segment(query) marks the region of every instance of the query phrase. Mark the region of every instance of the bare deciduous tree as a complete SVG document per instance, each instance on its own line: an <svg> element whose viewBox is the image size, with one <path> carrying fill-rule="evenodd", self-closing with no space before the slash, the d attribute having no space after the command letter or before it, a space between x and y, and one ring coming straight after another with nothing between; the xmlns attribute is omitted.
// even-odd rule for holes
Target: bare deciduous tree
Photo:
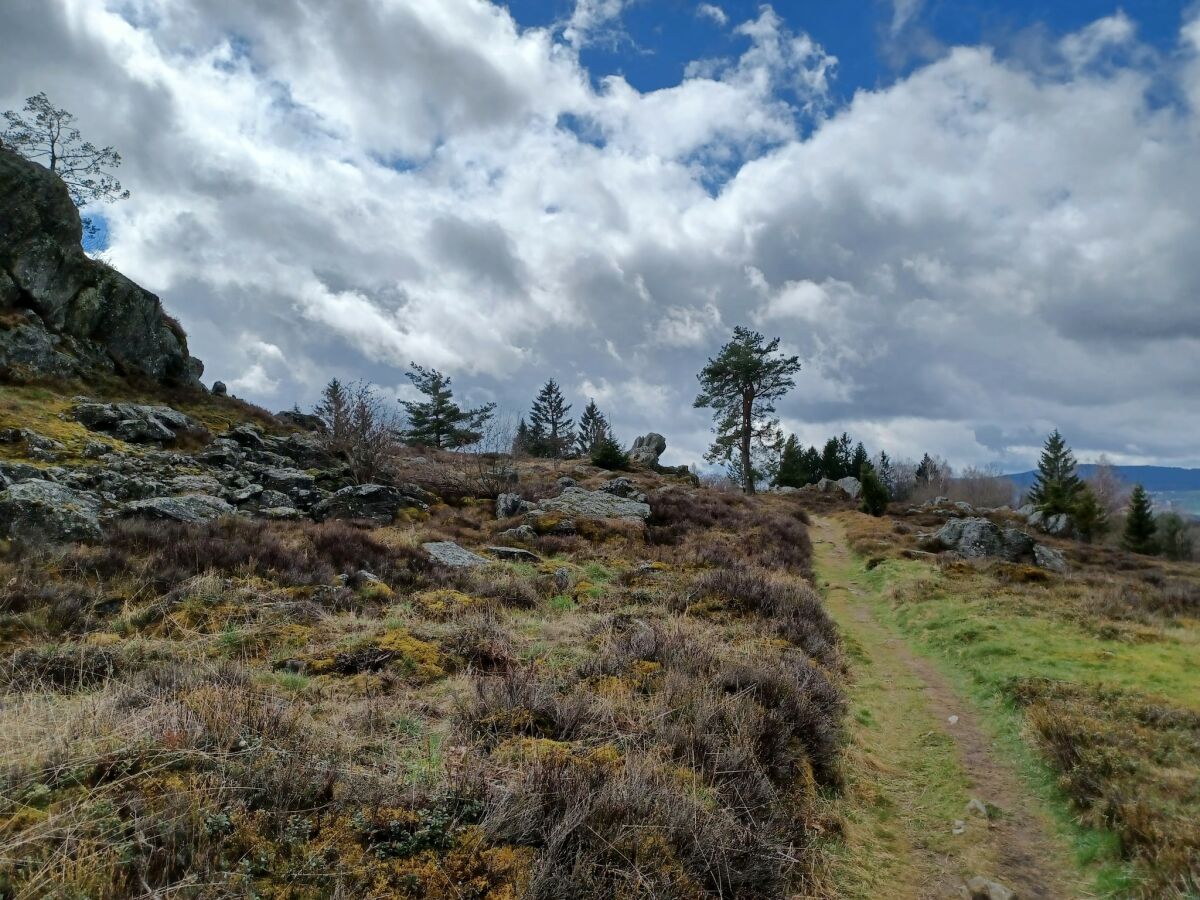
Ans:
<svg viewBox="0 0 1200 900"><path fill-rule="evenodd" d="M323 390L321 400L313 411L326 427L319 439L328 453L347 462L353 479L359 484L371 482L383 476L392 465L397 451L398 418L392 407L379 396L371 384L360 381L344 384L335 378Z"/></svg>

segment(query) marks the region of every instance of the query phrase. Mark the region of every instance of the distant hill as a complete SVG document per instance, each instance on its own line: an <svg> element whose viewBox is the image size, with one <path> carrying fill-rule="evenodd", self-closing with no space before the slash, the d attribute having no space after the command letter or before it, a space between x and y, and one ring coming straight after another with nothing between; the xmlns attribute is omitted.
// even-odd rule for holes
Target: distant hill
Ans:
<svg viewBox="0 0 1200 900"><path fill-rule="evenodd" d="M1200 469L1191 469L1157 466L1113 466L1114 470L1122 480L1130 484L1140 483L1151 493L1165 492L1200 491ZM1036 480L1036 471L1026 471L1005 476L1024 489L1030 487ZM1080 464L1077 471L1083 478L1091 477L1097 467L1093 464Z"/></svg>

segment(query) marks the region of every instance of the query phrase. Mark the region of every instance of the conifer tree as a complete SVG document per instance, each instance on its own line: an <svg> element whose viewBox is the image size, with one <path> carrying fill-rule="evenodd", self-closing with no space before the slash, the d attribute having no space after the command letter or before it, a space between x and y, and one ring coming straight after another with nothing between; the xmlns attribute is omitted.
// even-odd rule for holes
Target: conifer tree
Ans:
<svg viewBox="0 0 1200 900"><path fill-rule="evenodd" d="M1152 554L1156 551L1155 536L1157 528L1153 514L1151 501L1147 492L1141 484L1136 484L1131 493L1121 545L1130 552L1145 554Z"/></svg>
<svg viewBox="0 0 1200 900"><path fill-rule="evenodd" d="M1076 460L1057 428L1047 439L1039 461L1037 479L1028 496L1029 500L1046 516L1071 513L1082 485L1081 479L1076 473Z"/></svg>
<svg viewBox="0 0 1200 900"><path fill-rule="evenodd" d="M939 480L941 476L940 468L936 462L929 453L925 453L922 459L918 465L915 474L915 480L918 485L926 485Z"/></svg>
<svg viewBox="0 0 1200 900"><path fill-rule="evenodd" d="M838 439L838 450L839 466L841 473L840 477L845 477L858 474L853 467L854 453L852 441L848 433L844 432Z"/></svg>
<svg viewBox="0 0 1200 900"><path fill-rule="evenodd" d="M1109 525L1107 512L1096 495L1087 484L1082 484L1077 494L1071 509L1070 516L1076 530L1083 541L1089 542L1106 531Z"/></svg>
<svg viewBox="0 0 1200 900"><path fill-rule="evenodd" d="M835 480L845 476L841 460L839 440L835 437L831 437L826 443L821 454L821 473L822 477Z"/></svg>
<svg viewBox="0 0 1200 900"><path fill-rule="evenodd" d="M801 470L802 474L803 484L815 484L822 478L822 460L820 452L815 447L810 445L803 453Z"/></svg>
<svg viewBox="0 0 1200 900"><path fill-rule="evenodd" d="M608 420L601 412L592 398L580 417L577 438L577 445L579 454L589 456L602 440L610 435L610 426Z"/></svg>
<svg viewBox="0 0 1200 900"><path fill-rule="evenodd" d="M862 487L862 511L876 517L882 516L886 510L890 497L888 489L876 471L870 464L866 462L860 470L859 477Z"/></svg>
<svg viewBox="0 0 1200 900"><path fill-rule="evenodd" d="M606 433L594 444L590 452L590 460L593 465L608 470L624 470L629 468L630 460L629 456L612 436Z"/></svg>
<svg viewBox="0 0 1200 900"><path fill-rule="evenodd" d="M572 405L566 404L560 389L555 380L551 377L540 390L532 405L529 419L531 451L534 455L558 459L565 457L575 442L572 419L566 417Z"/></svg>
<svg viewBox="0 0 1200 900"><path fill-rule="evenodd" d="M891 461L886 451L881 450L875 467L882 482L888 490L890 495L895 489L895 475L892 469Z"/></svg>
<svg viewBox="0 0 1200 900"><path fill-rule="evenodd" d="M524 455L532 454L532 436L528 424L523 416L519 422L513 441L511 450L514 456Z"/></svg>
<svg viewBox="0 0 1200 900"><path fill-rule="evenodd" d="M801 487L808 483L805 479L803 452L795 435L788 436L781 454L779 467L775 482L777 486Z"/></svg>
<svg viewBox="0 0 1200 900"><path fill-rule="evenodd" d="M426 399L418 401L401 401L407 416L406 440L412 444L443 449L456 449L473 443L481 437L480 429L492 418L495 407L494 402L474 409L462 409L453 400L451 379L435 369L422 367L414 362L406 374L415 387Z"/></svg>
<svg viewBox="0 0 1200 900"><path fill-rule="evenodd" d="M850 465L850 474L860 477L863 469L870 466L869 456L862 442L858 442L854 450Z"/></svg>
<svg viewBox="0 0 1200 900"><path fill-rule="evenodd" d="M737 478L745 493L752 495L763 469L756 455L776 452L780 436L774 405L794 384L794 376L801 368L798 357L788 357L778 353L779 339L767 340L759 333L738 325L731 338L697 375L702 389L693 403L696 408L708 407L713 410L715 439L706 455L707 460L724 462L731 475Z"/></svg>

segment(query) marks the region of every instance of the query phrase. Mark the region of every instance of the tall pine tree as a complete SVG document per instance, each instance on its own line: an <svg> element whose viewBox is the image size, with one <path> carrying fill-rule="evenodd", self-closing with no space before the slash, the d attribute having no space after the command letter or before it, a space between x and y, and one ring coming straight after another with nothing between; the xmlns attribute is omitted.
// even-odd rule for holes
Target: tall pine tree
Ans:
<svg viewBox="0 0 1200 900"><path fill-rule="evenodd" d="M1057 428L1046 440L1039 462L1036 482L1029 492L1028 499L1046 516L1071 513L1083 484L1076 472L1076 460Z"/></svg>
<svg viewBox="0 0 1200 900"><path fill-rule="evenodd" d="M1153 554L1156 550L1155 536L1157 527L1153 514L1151 501L1147 492L1141 484L1136 484L1131 493L1121 545L1130 552L1145 554Z"/></svg>
<svg viewBox="0 0 1200 900"><path fill-rule="evenodd" d="M588 457L604 439L610 436L610 426L608 420L601 412L593 399L589 399L588 404L580 417L576 442L579 453Z"/></svg>
<svg viewBox="0 0 1200 900"><path fill-rule="evenodd" d="M842 478L846 474L841 460L840 449L838 438L832 437L826 443L821 454L821 477L836 480Z"/></svg>
<svg viewBox="0 0 1200 900"><path fill-rule="evenodd" d="M559 459L567 455L575 441L572 419L567 416L572 406L566 403L560 389L555 380L551 377L540 390L532 405L529 419L532 453L543 457Z"/></svg>
<svg viewBox="0 0 1200 900"><path fill-rule="evenodd" d="M413 362L406 375L425 399L417 401L401 401L408 419L404 437L410 444L445 449L456 449L479 441L483 427L493 416L496 404L492 403L473 409L462 409L453 399L451 379L435 369L422 367Z"/></svg>
<svg viewBox="0 0 1200 900"><path fill-rule="evenodd" d="M785 356L778 351L779 338L768 340L759 333L738 325L731 338L697 375L702 389L693 403L696 408L712 408L715 438L706 456L710 462L724 462L731 476L738 480L746 494L754 494L758 480L781 442L778 421L774 416L775 404L794 384L794 376L801 368L798 358Z"/></svg>
<svg viewBox="0 0 1200 900"><path fill-rule="evenodd" d="M801 487L808 483L804 478L803 465L803 452L795 435L788 436L781 454L779 467L775 482L776 486Z"/></svg>
<svg viewBox="0 0 1200 900"><path fill-rule="evenodd" d="M871 466L868 454L863 443L859 442L855 447L850 466L850 474L857 478L862 478L863 469Z"/></svg>

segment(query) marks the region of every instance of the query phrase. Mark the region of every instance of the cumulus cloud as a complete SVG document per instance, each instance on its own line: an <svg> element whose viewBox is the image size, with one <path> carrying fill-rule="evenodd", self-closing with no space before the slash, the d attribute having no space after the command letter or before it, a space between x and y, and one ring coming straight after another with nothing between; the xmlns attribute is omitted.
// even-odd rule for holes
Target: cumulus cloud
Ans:
<svg viewBox="0 0 1200 900"><path fill-rule="evenodd" d="M131 200L108 208L112 263L165 298L214 377L271 406L309 405L329 376L399 385L410 359L447 370L460 391L521 410L548 375L602 403L624 437L653 429L667 434L671 462L699 460L709 424L691 405L697 371L738 323L776 334L806 365L779 412L806 441L844 428L899 455L936 451L962 463L1012 455L1009 437L1060 426L1082 453L1200 464L1200 257L1200 18L1186 20L1177 55L1144 52L1131 19L1115 14L1061 40L1048 64L1003 57L985 47L959 47L897 81L832 106L836 59L769 7L734 29L739 55L694 63L678 84L651 92L583 68L577 48L619 21L621 2L578 2L569 23L523 30L502 6L480 0L311 5L254 0L8 0L0 43L0 109L42 90L78 115L85 135L121 149Z"/></svg>
<svg viewBox="0 0 1200 900"><path fill-rule="evenodd" d="M722 8L714 4L708 3L702 3L697 6L696 12L698 16L709 19L722 28L728 21L728 16Z"/></svg>

